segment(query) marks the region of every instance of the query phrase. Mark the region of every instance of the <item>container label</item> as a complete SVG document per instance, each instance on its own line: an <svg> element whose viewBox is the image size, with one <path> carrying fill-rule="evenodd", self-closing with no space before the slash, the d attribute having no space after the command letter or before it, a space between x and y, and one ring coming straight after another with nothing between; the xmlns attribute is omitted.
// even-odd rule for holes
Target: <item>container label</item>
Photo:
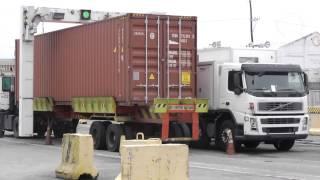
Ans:
<svg viewBox="0 0 320 180"><path fill-rule="evenodd" d="M154 74L152 72L149 77L149 80L155 80Z"/></svg>
<svg viewBox="0 0 320 180"><path fill-rule="evenodd" d="M150 39L153 40L155 39L155 34L156 33L152 32L150 34Z"/></svg>
<svg viewBox="0 0 320 180"><path fill-rule="evenodd" d="M139 76L139 72L134 71L133 74L133 80L138 81L140 79Z"/></svg>
<svg viewBox="0 0 320 180"><path fill-rule="evenodd" d="M181 81L183 85L190 85L191 83L191 73L188 71L184 71L182 72Z"/></svg>

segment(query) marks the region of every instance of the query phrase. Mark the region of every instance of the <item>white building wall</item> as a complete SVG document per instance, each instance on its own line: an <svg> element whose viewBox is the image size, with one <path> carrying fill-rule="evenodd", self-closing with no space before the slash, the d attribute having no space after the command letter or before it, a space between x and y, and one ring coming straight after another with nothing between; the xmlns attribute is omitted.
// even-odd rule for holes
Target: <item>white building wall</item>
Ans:
<svg viewBox="0 0 320 180"><path fill-rule="evenodd" d="M276 61L276 50L262 49L255 49L249 48L245 49L233 48L225 47L227 48L210 48L202 49L198 50L199 60L201 62L209 61L226 62L231 62L236 63L240 62L240 58L249 58L247 59L257 58L259 63L275 63Z"/></svg>
<svg viewBox="0 0 320 180"><path fill-rule="evenodd" d="M279 48L278 53L278 57L277 62L282 63L288 63L299 64L308 75L309 77L309 81L312 83L320 83L320 34L317 32L315 32L281 47Z"/></svg>

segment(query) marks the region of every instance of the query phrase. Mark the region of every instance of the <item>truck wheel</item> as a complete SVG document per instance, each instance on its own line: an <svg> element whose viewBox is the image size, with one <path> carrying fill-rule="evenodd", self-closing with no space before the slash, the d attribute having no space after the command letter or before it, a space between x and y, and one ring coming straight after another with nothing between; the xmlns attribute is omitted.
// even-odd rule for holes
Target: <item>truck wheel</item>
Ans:
<svg viewBox="0 0 320 180"><path fill-rule="evenodd" d="M53 129L54 137L57 138L62 138L64 133L63 130L56 128L58 129Z"/></svg>
<svg viewBox="0 0 320 180"><path fill-rule="evenodd" d="M180 124L176 123L174 123L170 125L170 130L169 134L170 132L169 136L172 137L176 138L179 137L183 137L183 132L181 127Z"/></svg>
<svg viewBox="0 0 320 180"><path fill-rule="evenodd" d="M38 129L36 133L37 133L37 137L42 138L44 137L46 131L43 129Z"/></svg>
<svg viewBox="0 0 320 180"><path fill-rule="evenodd" d="M106 128L105 130L105 126L103 122L93 122L90 128L90 130L89 132L92 136L94 145L94 149L105 149L106 145L105 142L106 142L105 138L106 138L105 134Z"/></svg>
<svg viewBox="0 0 320 180"><path fill-rule="evenodd" d="M207 136L206 131L206 126L204 122L202 121L200 121L199 124L199 139L200 140L191 142L191 147L204 149L209 147L210 142L210 138Z"/></svg>
<svg viewBox="0 0 320 180"><path fill-rule="evenodd" d="M233 121L227 120L223 122L222 123L219 128L217 137L216 142L218 146L218 148L224 151L226 151L228 141L228 137L227 133L230 129L231 130L233 138L233 139L235 150L239 150L241 146L242 145L237 142L236 142L234 137L235 133L235 129Z"/></svg>
<svg viewBox="0 0 320 180"><path fill-rule="evenodd" d="M4 130L0 130L0 138L4 137L5 131Z"/></svg>
<svg viewBox="0 0 320 180"><path fill-rule="evenodd" d="M279 151L289 151L293 146L295 142L295 140L283 140L279 141L275 143L274 142L274 147Z"/></svg>
<svg viewBox="0 0 320 180"><path fill-rule="evenodd" d="M13 123L13 127L14 137L18 138L19 136L19 117L17 117L19 116L15 117Z"/></svg>
<svg viewBox="0 0 320 180"><path fill-rule="evenodd" d="M185 137L191 137L191 133L190 129L186 123L181 123L179 124L181 129L182 129L183 135Z"/></svg>
<svg viewBox="0 0 320 180"><path fill-rule="evenodd" d="M135 139L135 137L131 127L127 125L124 125L123 130L125 131L123 131L125 136L127 140L134 139Z"/></svg>
<svg viewBox="0 0 320 180"><path fill-rule="evenodd" d="M120 125L116 124L110 124L107 129L106 136L106 141L107 149L112 152L115 152L119 150L120 142L121 135L123 135L123 131Z"/></svg>
<svg viewBox="0 0 320 180"><path fill-rule="evenodd" d="M254 149L258 147L260 143L259 141L251 141L243 143L245 147L250 149Z"/></svg>

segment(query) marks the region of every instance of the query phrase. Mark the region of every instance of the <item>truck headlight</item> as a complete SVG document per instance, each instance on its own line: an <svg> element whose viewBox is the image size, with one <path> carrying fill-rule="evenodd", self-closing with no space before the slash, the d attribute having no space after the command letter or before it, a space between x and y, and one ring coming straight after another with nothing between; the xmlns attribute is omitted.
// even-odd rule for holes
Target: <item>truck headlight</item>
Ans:
<svg viewBox="0 0 320 180"><path fill-rule="evenodd" d="M257 119L255 118L250 118L251 131L252 130L257 130L257 125L258 127L257 123Z"/></svg>
<svg viewBox="0 0 320 180"><path fill-rule="evenodd" d="M302 124L303 122L302 127L303 132L304 131L308 129L308 117L305 117L304 116L303 120Z"/></svg>

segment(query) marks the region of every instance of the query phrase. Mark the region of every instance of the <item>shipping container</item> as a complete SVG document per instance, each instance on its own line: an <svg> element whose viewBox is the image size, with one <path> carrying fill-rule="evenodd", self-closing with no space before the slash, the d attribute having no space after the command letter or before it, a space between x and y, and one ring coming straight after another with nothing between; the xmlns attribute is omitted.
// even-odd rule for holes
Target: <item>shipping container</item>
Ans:
<svg viewBox="0 0 320 180"><path fill-rule="evenodd" d="M195 98L195 71L197 50L196 17L189 17L157 15L128 14L124 16L48 33L36 36L34 44L34 97L52 97L57 104L70 104L72 97L83 96L87 97L94 96L111 96L116 98L117 103L125 105L148 104L156 97L168 98Z"/></svg>
<svg viewBox="0 0 320 180"><path fill-rule="evenodd" d="M60 137L65 132L70 132L70 122L68 126L61 119L71 122L73 132L79 119L87 119L95 144L96 149L106 148L112 151L118 150L121 135L132 138L136 132L144 132L147 137L160 137L165 141L175 141L180 140L184 141L197 140L199 136L199 124L198 113L208 112L207 99L196 99L197 31L197 17L144 14L127 14L97 22L69 28L35 36L34 43L34 96L33 100L34 120L34 132L43 136L45 131L50 125L49 121L54 120L52 130ZM17 78L19 70L19 41L17 39L16 48ZM19 79L16 79L15 84L16 105L18 106L19 94ZM14 120L15 125L11 129L16 133L18 125ZM16 118L17 114L11 116Z"/></svg>

